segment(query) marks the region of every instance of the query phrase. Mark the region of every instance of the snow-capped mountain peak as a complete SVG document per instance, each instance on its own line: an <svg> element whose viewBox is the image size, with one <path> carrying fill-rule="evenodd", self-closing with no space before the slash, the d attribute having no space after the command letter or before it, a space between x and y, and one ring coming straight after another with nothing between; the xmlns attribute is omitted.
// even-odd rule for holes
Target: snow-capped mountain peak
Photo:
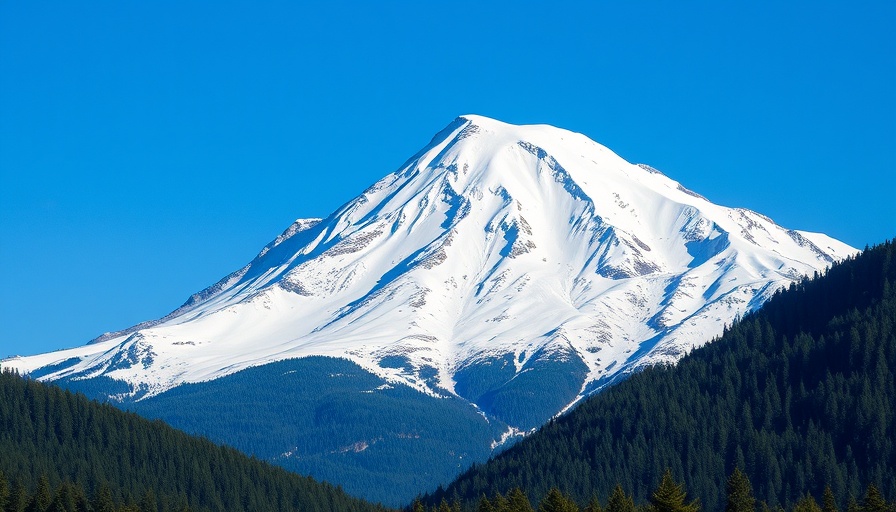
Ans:
<svg viewBox="0 0 896 512"><path fill-rule="evenodd" d="M406 163L325 219L300 219L259 252L252 262L190 298L182 307L162 319L103 336L84 347L4 361L5 365L52 380L106 377L127 383L131 400L154 395L183 383L211 380L246 368L289 358L319 355L347 358L380 376L436 396L456 394L497 415L496 390L529 371L568 371L575 375L576 388L551 406L553 413L640 365L672 361L720 333L727 322L757 307L778 288L856 251L822 234L789 230L750 210L718 206L647 165L633 165L581 134L545 125L516 126L473 114L455 119Z"/></svg>

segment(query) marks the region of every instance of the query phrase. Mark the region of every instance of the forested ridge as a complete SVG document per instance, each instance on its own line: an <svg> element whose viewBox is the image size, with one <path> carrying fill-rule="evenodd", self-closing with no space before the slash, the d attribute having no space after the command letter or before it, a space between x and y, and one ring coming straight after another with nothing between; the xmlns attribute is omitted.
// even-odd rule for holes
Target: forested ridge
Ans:
<svg viewBox="0 0 896 512"><path fill-rule="evenodd" d="M424 504L437 505L444 499L473 507L482 496L519 487L539 502L554 486L584 506L593 495L608 496L618 483L638 502L646 502L667 468L686 484L690 495L698 498L704 510L724 510L727 475L741 467L759 501L789 508L809 494L820 497L828 486L842 509L851 498L860 499L869 484L891 499L896 495L896 372L896 318L894 245L891 240L833 266L822 276L805 280L777 294L760 309L730 327L720 339L686 356L677 365L652 367L599 394L485 464L473 467L449 486L423 498Z"/></svg>
<svg viewBox="0 0 896 512"><path fill-rule="evenodd" d="M81 395L6 372L0 372L0 512L83 511L92 510L134 512L179 511L379 511L385 509L346 495L341 489L278 468L229 448L178 431L159 421L150 421L107 405L92 401Z"/></svg>

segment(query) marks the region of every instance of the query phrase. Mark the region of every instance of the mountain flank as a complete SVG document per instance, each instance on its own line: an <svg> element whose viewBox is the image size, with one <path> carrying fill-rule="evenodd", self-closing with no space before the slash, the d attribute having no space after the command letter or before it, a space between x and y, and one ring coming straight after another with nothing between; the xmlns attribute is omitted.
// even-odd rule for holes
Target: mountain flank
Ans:
<svg viewBox="0 0 896 512"><path fill-rule="evenodd" d="M190 436L159 421L152 421L53 386L22 378L5 370L0 376L0 472L16 491L6 510L19 510L17 500L32 488L37 496L41 488L67 488L65 502L84 505L77 491L93 506L100 502L136 506L138 511L321 511L382 512L386 509L349 496L337 487L295 474L204 439ZM46 510L41 503L24 504L31 510Z"/></svg>
<svg viewBox="0 0 896 512"><path fill-rule="evenodd" d="M655 490L666 467L686 483L689 494L700 499L704 510L723 510L727 477L738 467L750 479L756 497L773 507L793 505L807 493L820 497L829 485L843 510L849 497L860 498L870 483L892 501L896 496L896 401L896 263L896 245L890 240L836 265L821 276L800 281L777 293L762 308L739 321L718 339L686 356L675 366L661 365L648 369L593 397L487 463L472 468L453 483L428 498L432 504L453 496L472 504L480 497L522 486L537 501L553 486L571 494L578 503L585 504L594 493L608 497L617 483L643 501Z"/></svg>

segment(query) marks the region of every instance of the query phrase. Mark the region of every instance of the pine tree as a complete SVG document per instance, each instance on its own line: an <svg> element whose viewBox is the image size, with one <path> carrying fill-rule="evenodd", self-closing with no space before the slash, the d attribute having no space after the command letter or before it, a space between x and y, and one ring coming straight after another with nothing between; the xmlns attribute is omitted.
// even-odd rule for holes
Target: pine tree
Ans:
<svg viewBox="0 0 896 512"><path fill-rule="evenodd" d="M47 511L52 500L49 481L46 475L41 475L34 493L31 498L26 509L27 512L45 512Z"/></svg>
<svg viewBox="0 0 896 512"><path fill-rule="evenodd" d="M725 512L755 512L755 500L749 480L745 474L741 472L739 468L735 467L727 482L726 490L727 498Z"/></svg>
<svg viewBox="0 0 896 512"><path fill-rule="evenodd" d="M636 511L633 499L631 496L626 495L620 484L617 484L613 491L608 499L608 503L605 512L634 512Z"/></svg>
<svg viewBox="0 0 896 512"><path fill-rule="evenodd" d="M696 501L686 504L686 495L683 484L679 484L674 481L670 469L666 469L660 484L649 500L653 511L658 512L695 512L699 511L699 505Z"/></svg>
<svg viewBox="0 0 896 512"><path fill-rule="evenodd" d="M604 510L600 504L598 497L594 494L588 504L585 508L583 512L604 512Z"/></svg>
<svg viewBox="0 0 896 512"><path fill-rule="evenodd" d="M22 512L25 508L28 502L29 497L26 489L21 481L16 480L11 489L6 509L7 512Z"/></svg>
<svg viewBox="0 0 896 512"><path fill-rule="evenodd" d="M830 487L831 486L826 486L824 490L822 508L822 512L839 512L836 504L836 500Z"/></svg>
<svg viewBox="0 0 896 512"><path fill-rule="evenodd" d="M77 508L75 491L73 485L67 482L63 482L55 492L53 499L48 508L48 512L74 512Z"/></svg>
<svg viewBox="0 0 896 512"><path fill-rule="evenodd" d="M869 484L864 498L863 499L861 508L863 512L889 512L890 508L877 488L873 484Z"/></svg>
<svg viewBox="0 0 896 512"><path fill-rule="evenodd" d="M507 499L499 492L495 494L492 500L492 504L494 508L495 512L509 512L510 506Z"/></svg>
<svg viewBox="0 0 896 512"><path fill-rule="evenodd" d="M141 512L158 512L158 506L157 499L152 489L147 489L143 494L140 501L139 506Z"/></svg>
<svg viewBox="0 0 896 512"><path fill-rule="evenodd" d="M116 506L110 489L106 484L101 484L96 490L91 501L91 507L94 512L116 512Z"/></svg>
<svg viewBox="0 0 896 512"><path fill-rule="evenodd" d="M477 512L496 512L495 508L485 495L486 494L482 494L478 503L477 508Z"/></svg>
<svg viewBox="0 0 896 512"><path fill-rule="evenodd" d="M805 494L795 505L792 512L821 512L821 509L818 505L814 498L810 494Z"/></svg>
<svg viewBox="0 0 896 512"><path fill-rule="evenodd" d="M509 512L534 512L528 498L522 489L518 488L511 489L507 495L508 509Z"/></svg>
<svg viewBox="0 0 896 512"><path fill-rule="evenodd" d="M552 487L539 505L538 512L579 512L578 506L569 497L565 495L557 488Z"/></svg>

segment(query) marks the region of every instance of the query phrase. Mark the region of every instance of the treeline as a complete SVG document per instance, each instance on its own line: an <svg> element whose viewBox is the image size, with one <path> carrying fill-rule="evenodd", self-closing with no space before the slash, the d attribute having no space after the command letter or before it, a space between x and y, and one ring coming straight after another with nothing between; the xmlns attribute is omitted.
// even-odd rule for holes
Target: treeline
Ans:
<svg viewBox="0 0 896 512"><path fill-rule="evenodd" d="M490 496L481 495L475 507L464 507L458 499L450 504L443 498L440 504L427 507L418 499L409 508L410 512L464 512L469 509L478 512L569 512L698 512L702 511L699 499L689 499L684 485L673 478L671 471L667 469L656 488L645 503L636 505L633 496L625 492L618 483L607 498L604 506L597 496L593 495L583 508L569 495L554 487L549 490L535 509L525 492L519 488L513 488L505 495L495 493ZM724 512L785 512L784 508L770 508L767 503L756 501L748 477L738 469L727 478ZM869 485L861 502L850 496L844 512L896 512L896 502L888 503L874 485ZM840 512L836 499L830 487L825 487L820 503L810 494L805 494L787 511L794 512Z"/></svg>
<svg viewBox="0 0 896 512"><path fill-rule="evenodd" d="M740 466L753 484L757 498L774 508L796 504L807 492L818 497L828 485L843 508L850 496L861 496L869 483L891 498L896 496L896 319L894 243L886 242L832 267L824 276L805 280L775 295L765 306L728 329L719 340L689 354L676 365L650 368L599 394L485 464L473 467L449 486L423 498L426 504L435 505L445 498L472 505L484 494L519 487L541 498L553 487L563 488L580 504L594 492L607 497L617 481L637 497L649 497L665 467L682 477L707 510L723 510L727 472Z"/></svg>
<svg viewBox="0 0 896 512"><path fill-rule="evenodd" d="M349 496L334 486L297 475L203 439L190 436L158 421L150 421L107 405L94 402L66 390L0 371L0 469L9 481L6 509L10 512L57 510L138 510L249 511L380 511L385 509Z"/></svg>
<svg viewBox="0 0 896 512"><path fill-rule="evenodd" d="M0 472L0 512L190 512L189 507L184 503L177 505L165 504L160 507L157 498L151 490L147 490L137 503L116 501L108 486L99 486L90 497L83 486L64 481L54 489L45 475L40 477L34 489L30 491L17 479L11 486L4 473Z"/></svg>

